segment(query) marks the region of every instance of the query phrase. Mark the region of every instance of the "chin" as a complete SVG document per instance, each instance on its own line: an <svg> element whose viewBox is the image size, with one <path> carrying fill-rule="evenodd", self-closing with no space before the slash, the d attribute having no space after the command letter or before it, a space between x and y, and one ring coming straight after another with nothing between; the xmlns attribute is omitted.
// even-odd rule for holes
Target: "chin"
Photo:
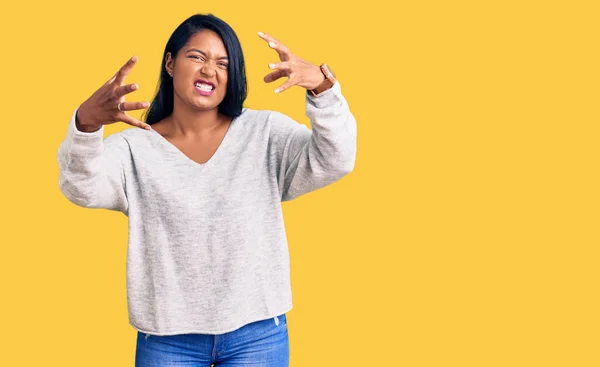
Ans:
<svg viewBox="0 0 600 367"><path fill-rule="evenodd" d="M220 96L214 95L208 96L204 96L198 95L194 90L191 98L190 99L190 103L194 106L198 108L206 109L215 108L222 102L224 98Z"/></svg>

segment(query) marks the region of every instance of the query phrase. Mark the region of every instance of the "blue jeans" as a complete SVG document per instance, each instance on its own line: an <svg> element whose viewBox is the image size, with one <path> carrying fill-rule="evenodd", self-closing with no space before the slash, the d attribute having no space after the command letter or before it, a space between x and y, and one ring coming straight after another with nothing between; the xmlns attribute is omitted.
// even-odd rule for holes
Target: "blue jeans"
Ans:
<svg viewBox="0 0 600 367"><path fill-rule="evenodd" d="M252 367L289 367L289 342L286 315L283 314L274 318L249 323L236 330L222 334L185 334L161 336L143 333L138 331L135 358L135 367L174 366L207 367L235 367L239 366Z"/></svg>

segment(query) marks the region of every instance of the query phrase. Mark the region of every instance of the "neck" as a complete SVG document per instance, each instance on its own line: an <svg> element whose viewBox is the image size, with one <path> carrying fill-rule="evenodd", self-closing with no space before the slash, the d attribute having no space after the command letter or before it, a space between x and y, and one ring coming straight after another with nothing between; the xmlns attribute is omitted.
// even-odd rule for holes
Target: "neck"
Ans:
<svg viewBox="0 0 600 367"><path fill-rule="evenodd" d="M171 129L171 134L177 136L182 136L185 138L200 138L213 132L229 120L227 117L219 113L217 108L206 110L198 110L191 108L175 98L173 112L168 119Z"/></svg>

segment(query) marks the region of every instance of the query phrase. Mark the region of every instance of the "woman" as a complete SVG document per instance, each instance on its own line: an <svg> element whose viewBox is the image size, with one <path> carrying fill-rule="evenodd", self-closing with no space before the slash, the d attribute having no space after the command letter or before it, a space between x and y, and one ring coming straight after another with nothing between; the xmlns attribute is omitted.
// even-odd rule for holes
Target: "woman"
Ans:
<svg viewBox="0 0 600 367"><path fill-rule="evenodd" d="M125 96L138 88L136 84L123 84L138 59L133 57L106 83L75 110L69 123L67 136L58 149L60 175L59 186L66 198L79 206L120 211L129 218L129 240L127 259L127 289L129 322L138 332L136 355L136 366L188 365L193 366L236 366L241 365L288 366L289 352L286 313L292 308L289 257L281 203L335 182L353 170L356 152L356 123L337 81L323 69L300 58L271 36L258 33L278 54L281 62L268 65L273 71L263 79L268 83L288 77L276 93L295 85L306 88L306 112L311 122L312 130L279 112L243 108L247 90L243 55L238 38L228 24L213 15L196 14L184 21L174 32L167 43L162 60L159 88L152 103L125 101ZM120 121L141 128L123 130L103 138L103 126ZM126 112L148 108L145 123L132 118Z"/></svg>

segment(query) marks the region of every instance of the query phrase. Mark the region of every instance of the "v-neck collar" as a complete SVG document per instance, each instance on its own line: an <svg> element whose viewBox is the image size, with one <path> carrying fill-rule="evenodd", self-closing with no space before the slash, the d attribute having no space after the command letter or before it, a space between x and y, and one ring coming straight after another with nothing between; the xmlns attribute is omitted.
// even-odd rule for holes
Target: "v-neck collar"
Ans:
<svg viewBox="0 0 600 367"><path fill-rule="evenodd" d="M217 148L211 157L206 162L202 163L197 162L190 158L185 153L155 130L153 129L149 131L153 134L152 135L156 136L160 143L167 149L171 151L179 157L179 159L186 161L190 165L196 167L203 168L208 166L212 164L216 160L223 150L225 150L229 144L230 137L233 133L232 129L236 127L239 121L238 121L243 115L247 108L242 108L242 114L238 116L233 118L222 140Z"/></svg>

